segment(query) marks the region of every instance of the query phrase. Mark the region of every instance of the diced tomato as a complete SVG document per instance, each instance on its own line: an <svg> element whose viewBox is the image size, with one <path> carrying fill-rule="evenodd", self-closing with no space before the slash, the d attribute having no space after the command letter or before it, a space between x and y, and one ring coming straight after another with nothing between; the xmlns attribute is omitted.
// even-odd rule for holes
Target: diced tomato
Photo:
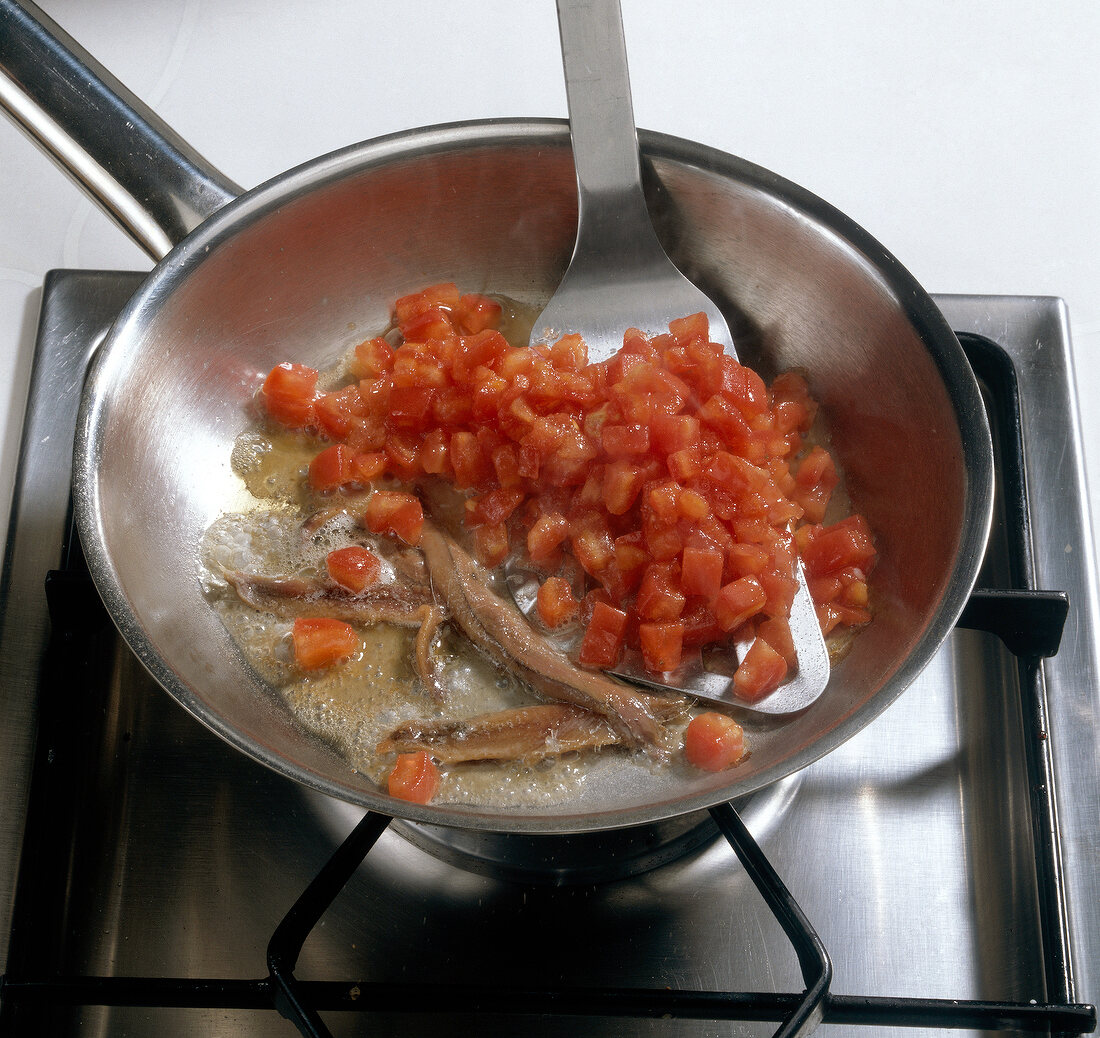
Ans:
<svg viewBox="0 0 1100 1038"><path fill-rule="evenodd" d="M789 668L793 668L797 661L796 651L788 618L781 616L769 617L757 624L756 633L758 639L762 639L776 651L785 661Z"/></svg>
<svg viewBox="0 0 1100 1038"><path fill-rule="evenodd" d="M677 510L679 517L695 522L702 520L711 514L710 506L705 496L697 491L686 488L681 490L676 499Z"/></svg>
<svg viewBox="0 0 1100 1038"><path fill-rule="evenodd" d="M659 452L669 455L687 450L699 449L701 434L700 420L697 416L686 414L659 414L654 418L652 426L654 445Z"/></svg>
<svg viewBox="0 0 1100 1038"><path fill-rule="evenodd" d="M653 514L662 522L672 524L680 517L679 501L683 491L675 481L669 480L664 480L652 484L646 489L646 503Z"/></svg>
<svg viewBox="0 0 1100 1038"><path fill-rule="evenodd" d="M352 454L342 443L337 443L319 452L311 461L308 468L308 477L310 485L315 491L324 492L336 490L352 481Z"/></svg>
<svg viewBox="0 0 1100 1038"><path fill-rule="evenodd" d="M580 604L576 598L568 581L560 577L551 577L542 583L538 591L536 603L539 616L548 627L555 628L576 616L579 610Z"/></svg>
<svg viewBox="0 0 1100 1038"><path fill-rule="evenodd" d="M604 468L602 495L605 506L611 515L625 515L635 502L649 474L634 461L623 458L611 462Z"/></svg>
<svg viewBox="0 0 1100 1038"><path fill-rule="evenodd" d="M722 640L725 634L719 626L712 610L705 602L697 599L687 605L680 621L684 628L684 646L702 646Z"/></svg>
<svg viewBox="0 0 1100 1038"><path fill-rule="evenodd" d="M500 565L510 553L510 544L507 526L502 523L477 526L473 534L475 554L479 562L484 566L490 569Z"/></svg>
<svg viewBox="0 0 1100 1038"><path fill-rule="evenodd" d="M412 753L399 754L387 781L387 792L393 797L409 802L420 804L428 804L437 793L440 781L439 769L426 750Z"/></svg>
<svg viewBox="0 0 1100 1038"><path fill-rule="evenodd" d="M732 581L721 588L714 605L716 619L721 629L728 632L735 630L763 608L767 600L767 596L759 580L753 576L745 576Z"/></svg>
<svg viewBox="0 0 1100 1038"><path fill-rule="evenodd" d="M527 544L528 552L534 562L544 562L553 557L556 551L568 538L570 529L568 521L565 516L555 512L540 517L530 528L527 535Z"/></svg>
<svg viewBox="0 0 1100 1038"><path fill-rule="evenodd" d="M656 673L673 671L680 665L684 638L684 624L678 620L673 622L641 622L638 629L640 644L646 669Z"/></svg>
<svg viewBox="0 0 1100 1038"><path fill-rule="evenodd" d="M591 616L587 624L578 655L579 662L584 665L604 669L615 666L621 657L627 626L627 613L602 601L596 601L593 606Z"/></svg>
<svg viewBox="0 0 1100 1038"><path fill-rule="evenodd" d="M832 493L839 481L834 462L829 454L819 445L815 445L807 456L802 461L795 476L795 485L792 495L794 501L802 507L806 521L819 524L823 519Z"/></svg>
<svg viewBox="0 0 1100 1038"><path fill-rule="evenodd" d="M720 772L738 763L744 757L744 734L742 726L728 716L713 711L695 716L689 724L685 733L684 749L687 760L696 767L713 772Z"/></svg>
<svg viewBox="0 0 1100 1038"><path fill-rule="evenodd" d="M364 547L353 545L331 551L326 558L326 564L329 575L338 584L357 594L377 581L381 571L381 562L376 555Z"/></svg>
<svg viewBox="0 0 1100 1038"><path fill-rule="evenodd" d="M866 521L858 516L851 516L828 527L820 528L801 552L808 576L828 575L851 565L868 571L873 563L876 553Z"/></svg>
<svg viewBox="0 0 1100 1038"><path fill-rule="evenodd" d="M471 335L484 330L497 328L502 316L502 308L500 304L481 294L465 294L460 297L456 310L456 314L461 330Z"/></svg>
<svg viewBox="0 0 1100 1038"><path fill-rule="evenodd" d="M769 552L758 544L744 543L730 543L726 552L726 558L727 570L736 577L752 575L762 572L769 562Z"/></svg>
<svg viewBox="0 0 1100 1038"><path fill-rule="evenodd" d="M606 423L601 428L601 444L604 451L611 457L623 457L646 454L650 448L650 436L649 429L640 425L623 425Z"/></svg>
<svg viewBox="0 0 1100 1038"><path fill-rule="evenodd" d="M393 348L382 338L372 338L356 346L349 366L352 374L361 379L374 379L389 372L392 368L395 354Z"/></svg>
<svg viewBox="0 0 1100 1038"><path fill-rule="evenodd" d="M408 428L415 429L421 426L425 414L430 413L436 390L429 386L395 386L390 390L388 407L389 423L396 428Z"/></svg>
<svg viewBox="0 0 1100 1038"><path fill-rule="evenodd" d="M357 385L350 385L336 392L321 395L316 398L313 405L315 421L320 430L331 439L342 440L348 436L357 419L365 413L364 405Z"/></svg>
<svg viewBox="0 0 1100 1038"><path fill-rule="evenodd" d="M293 623L292 636L295 658L298 665L305 670L319 669L350 658L358 650L359 644L355 630L348 624L332 618L307 618L299 617Z"/></svg>
<svg viewBox="0 0 1100 1038"><path fill-rule="evenodd" d="M598 578L614 558L614 545L605 517L597 511L588 511L571 524L571 545L573 554L589 575Z"/></svg>
<svg viewBox="0 0 1100 1038"><path fill-rule="evenodd" d="M700 415L703 421L717 431L732 451L736 452L736 456L746 456L755 447L755 437L751 427L738 407L720 394L715 394L700 408Z"/></svg>
<svg viewBox="0 0 1100 1038"><path fill-rule="evenodd" d="M449 282L431 285L417 292L398 298L394 304L394 315L399 325L429 310L454 310L460 303L461 294L454 283Z"/></svg>
<svg viewBox="0 0 1100 1038"><path fill-rule="evenodd" d="M767 409L768 403L767 389L763 381L755 371L739 363L727 355L723 355L719 361L722 376L721 387L722 394L737 406L741 412L747 416L762 414Z"/></svg>
<svg viewBox="0 0 1100 1038"><path fill-rule="evenodd" d="M367 502L364 520L367 529L374 533L391 533L408 544L415 545L419 543L424 520L423 510L419 499L412 494L400 491L380 491L373 492Z"/></svg>
<svg viewBox="0 0 1100 1038"><path fill-rule="evenodd" d="M784 432L799 431L804 434L809 431L817 411L817 406L810 394L806 381L802 376L795 372L787 372L778 376L773 382L771 388L772 403L776 418L777 428Z"/></svg>
<svg viewBox="0 0 1100 1038"><path fill-rule="evenodd" d="M688 547L684 547L681 559L681 586L688 595L700 595L709 602L713 602L717 597L722 585L722 578L725 559L719 550Z"/></svg>
<svg viewBox="0 0 1100 1038"><path fill-rule="evenodd" d="M380 452L385 446L388 434L385 423L378 415L370 415L362 418L357 418L352 421L346 441L349 448L357 452Z"/></svg>
<svg viewBox="0 0 1100 1038"><path fill-rule="evenodd" d="M556 369L575 372L580 371L585 367L588 361L587 347L582 337L576 334L570 334L563 337L551 346L550 353L550 361Z"/></svg>
<svg viewBox="0 0 1100 1038"><path fill-rule="evenodd" d="M387 438L384 451L385 467L400 479L410 481L421 475L421 458L418 438L414 433L393 431Z"/></svg>
<svg viewBox="0 0 1100 1038"><path fill-rule="evenodd" d="M651 519L643 518L643 531L645 547L655 561L670 561L680 554L685 544L685 532L679 522L662 522L655 516Z"/></svg>
<svg viewBox="0 0 1100 1038"><path fill-rule="evenodd" d="M527 496L523 491L517 488L496 488L478 497L467 499L465 520L467 525L474 526L483 524L496 525L504 523Z"/></svg>
<svg viewBox="0 0 1100 1038"><path fill-rule="evenodd" d="M709 321L705 313L700 312L686 317L673 320L669 324L669 332L680 346L694 338L703 342L709 341Z"/></svg>
<svg viewBox="0 0 1100 1038"><path fill-rule="evenodd" d="M788 616L797 590L797 583L790 571L784 572L774 567L767 567L754 577L764 589L765 601L760 610L770 616Z"/></svg>
<svg viewBox="0 0 1100 1038"><path fill-rule="evenodd" d="M748 702L756 702L777 688L786 676L789 667L781 654L764 640L758 637L752 644L737 668L734 677L734 687L738 696Z"/></svg>
<svg viewBox="0 0 1100 1038"><path fill-rule="evenodd" d="M869 592L868 585L858 569L852 567L841 572L841 587L838 597L841 604L849 607L866 609L869 604Z"/></svg>
<svg viewBox="0 0 1100 1038"><path fill-rule="evenodd" d="M640 584L645 568L651 559L643 545L641 536L638 530L616 538L614 542L614 563L623 580L627 592L634 592Z"/></svg>
<svg viewBox="0 0 1100 1038"><path fill-rule="evenodd" d="M377 479L384 474L386 465L386 455L380 452L370 452L358 451L353 454L350 461L351 479L355 482L366 485Z"/></svg>
<svg viewBox="0 0 1100 1038"><path fill-rule="evenodd" d="M796 587L791 529L824 627L863 624L871 614L866 577L876 558L867 523L857 515L826 528L819 525L838 479L835 464L822 446L804 446L817 407L801 375L781 375L770 387L710 340L702 313L673 320L667 333L650 337L633 328L624 333L622 350L607 361L590 364L584 340L571 334L550 345L512 347L496 327L503 310L484 294L463 294L449 281L403 297L394 304L394 318L405 340L371 338L357 346L347 368L359 381L327 393L316 392L317 372L288 364L270 373L262 394L272 416L295 428L311 427L333 443L310 465L310 486L322 492L370 484L384 474L407 484L431 475L465 493L465 513L477 558L488 567L500 564L510 552L510 532L544 572L579 565L587 580L578 611L586 632L580 651L589 665L613 665L624 644L640 648L651 666L667 667L676 656L671 635L690 647L726 641L733 630L755 630L757 643L794 665L787 618ZM372 494L362 521L370 529L417 543L424 517L419 500L404 491L388 490ZM540 605L548 622L564 615L570 604L551 582Z"/></svg>
<svg viewBox="0 0 1100 1038"><path fill-rule="evenodd" d="M683 611L686 599L680 587L679 566L674 563L652 562L645 568L636 598L636 610L640 618L651 621L669 621L678 619Z"/></svg>
<svg viewBox="0 0 1100 1038"><path fill-rule="evenodd" d="M508 380L498 376L493 368L513 350L504 336L489 325L474 334L464 336L457 343L453 363L453 374L456 381L463 383L473 383L480 386L491 383L501 389L508 388Z"/></svg>
<svg viewBox="0 0 1100 1038"><path fill-rule="evenodd" d="M474 433L469 431L459 431L452 434L449 446L449 458L455 474L455 485L463 489L480 486L492 478L493 472L492 464L483 451Z"/></svg>
<svg viewBox="0 0 1100 1038"><path fill-rule="evenodd" d="M682 483L695 479L703 470L701 452L698 447L689 447L669 454L667 458L667 465L669 473L672 477Z"/></svg>
<svg viewBox="0 0 1100 1038"><path fill-rule="evenodd" d="M314 422L314 402L319 374L315 369L296 363L284 362L274 368L263 384L262 393L268 413L277 421L290 428L306 428Z"/></svg>

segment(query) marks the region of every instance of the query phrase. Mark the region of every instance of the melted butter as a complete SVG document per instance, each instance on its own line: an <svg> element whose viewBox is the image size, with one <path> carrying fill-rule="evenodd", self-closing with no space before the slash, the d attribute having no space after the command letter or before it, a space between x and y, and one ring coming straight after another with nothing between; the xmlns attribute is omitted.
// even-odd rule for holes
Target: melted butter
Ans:
<svg viewBox="0 0 1100 1038"><path fill-rule="evenodd" d="M316 442L302 433L265 427L247 431L238 438L231 455L231 464L234 471L243 481L249 493L256 499L275 501L290 505L304 506L308 495L304 479L309 463L317 452Z"/></svg>

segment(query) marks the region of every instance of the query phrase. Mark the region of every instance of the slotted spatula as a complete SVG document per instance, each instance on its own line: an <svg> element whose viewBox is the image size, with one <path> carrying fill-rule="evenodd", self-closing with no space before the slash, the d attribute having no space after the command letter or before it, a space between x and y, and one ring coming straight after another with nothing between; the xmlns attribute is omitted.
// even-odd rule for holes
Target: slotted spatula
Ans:
<svg viewBox="0 0 1100 1038"><path fill-rule="evenodd" d="M576 245L562 282L532 328L531 344L552 341L569 332L584 336L592 362L607 359L621 348L625 329L634 326L649 334L667 331L669 320L704 311L710 320L710 338L737 356L728 325L717 306L690 282L670 260L656 236L643 193L636 131L632 110L624 33L618 0L557 0L573 151L577 176L579 209ZM730 675L752 640L733 646L734 660L705 659L696 649L675 672L657 676L646 671L638 653L631 653L614 672L623 678L654 687L678 690L700 699L770 714L784 714L804 709L819 697L829 680L829 658L802 570L798 567L798 588L790 618L798 664L790 678L773 693L752 704L736 697ZM507 580L519 607L527 614L533 609L538 585L533 574L512 568Z"/></svg>

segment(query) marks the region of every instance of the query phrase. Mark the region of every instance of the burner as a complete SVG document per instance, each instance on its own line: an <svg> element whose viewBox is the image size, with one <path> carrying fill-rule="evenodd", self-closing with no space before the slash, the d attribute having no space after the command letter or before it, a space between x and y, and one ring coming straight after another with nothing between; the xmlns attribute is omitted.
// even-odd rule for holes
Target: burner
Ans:
<svg viewBox="0 0 1100 1038"><path fill-rule="evenodd" d="M696 853L719 837L719 830L707 810L647 825L571 835L536 835L490 832L394 820L389 828L419 849L444 862L470 872L509 882L559 886L600 883L634 877ZM747 826L759 839L778 823L799 787L800 775L794 774L744 798L734 805ZM318 805L341 823L333 832L342 833L359 818L361 810L329 800Z"/></svg>

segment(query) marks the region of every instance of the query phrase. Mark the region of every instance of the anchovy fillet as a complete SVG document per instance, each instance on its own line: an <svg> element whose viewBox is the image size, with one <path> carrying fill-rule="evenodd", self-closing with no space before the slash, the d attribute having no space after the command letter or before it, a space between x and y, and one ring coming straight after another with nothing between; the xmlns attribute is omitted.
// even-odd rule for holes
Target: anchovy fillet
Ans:
<svg viewBox="0 0 1100 1038"><path fill-rule="evenodd" d="M426 521L420 538L434 590L460 628L481 651L504 668L509 669L548 700L573 704L602 716L628 743L647 747L653 755L664 756L663 739L665 732L654 705L661 697L643 694L599 671L589 671L576 665L532 628L516 607L495 593L485 582L486 573L453 538Z"/></svg>
<svg viewBox="0 0 1100 1038"><path fill-rule="evenodd" d="M366 625L385 622L408 627L419 627L425 619L425 610L433 604L430 586L400 583L377 584L356 594L331 580L288 577L269 577L222 569L222 576L244 603L258 610L282 613L320 615Z"/></svg>
<svg viewBox="0 0 1100 1038"><path fill-rule="evenodd" d="M446 764L491 760L534 760L580 750L595 749L622 743L624 738L607 720L582 708L566 704L542 704L450 721L408 721L400 726L377 746L378 753L427 751L436 759Z"/></svg>

